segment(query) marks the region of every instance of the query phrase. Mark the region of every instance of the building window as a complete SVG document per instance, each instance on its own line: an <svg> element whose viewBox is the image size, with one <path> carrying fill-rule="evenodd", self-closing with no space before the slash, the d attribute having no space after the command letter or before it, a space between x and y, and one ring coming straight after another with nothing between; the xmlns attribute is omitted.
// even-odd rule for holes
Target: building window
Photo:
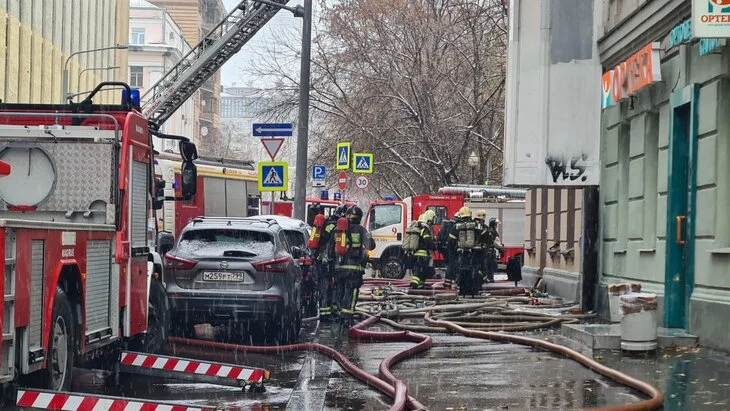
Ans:
<svg viewBox="0 0 730 411"><path fill-rule="evenodd" d="M224 118L231 118L231 102L232 100L228 98L225 98L221 99L221 117Z"/></svg>
<svg viewBox="0 0 730 411"><path fill-rule="evenodd" d="M145 44L145 29L143 28L132 28L131 31L131 36L130 43L133 44Z"/></svg>
<svg viewBox="0 0 730 411"><path fill-rule="evenodd" d="M130 66L130 87L143 87L143 66Z"/></svg>

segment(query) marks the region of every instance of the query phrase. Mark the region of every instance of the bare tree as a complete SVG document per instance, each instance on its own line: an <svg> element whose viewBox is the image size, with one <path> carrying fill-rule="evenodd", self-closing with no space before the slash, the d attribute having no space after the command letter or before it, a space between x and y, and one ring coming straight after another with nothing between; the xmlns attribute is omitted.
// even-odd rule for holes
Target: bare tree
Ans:
<svg viewBox="0 0 730 411"><path fill-rule="evenodd" d="M313 110L310 161L324 159L329 163L335 157L332 148L337 141L353 141L354 151L374 152L376 171L371 182L376 190L403 196L424 192L435 192L441 185L470 182L471 173L466 160L473 151L480 158L476 179L483 182L488 174L501 169L506 48L506 10L500 0L348 0L332 4L322 2L321 15L313 41L312 74L310 97ZM282 96L268 109L272 115L290 114L296 106L296 93L298 89L297 61L296 34L281 33L280 40L268 50L261 64L256 67L256 75L276 77L271 88L259 90L263 94ZM489 157L494 170L486 170Z"/></svg>

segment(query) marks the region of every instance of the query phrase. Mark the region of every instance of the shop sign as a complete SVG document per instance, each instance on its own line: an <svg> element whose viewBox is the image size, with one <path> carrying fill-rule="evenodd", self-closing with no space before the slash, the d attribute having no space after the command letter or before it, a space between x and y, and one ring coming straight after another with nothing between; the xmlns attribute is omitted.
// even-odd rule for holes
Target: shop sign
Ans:
<svg viewBox="0 0 730 411"><path fill-rule="evenodd" d="M730 0L692 0L692 17L694 38L726 38L730 37Z"/></svg>
<svg viewBox="0 0 730 411"><path fill-rule="evenodd" d="M660 62L660 54L661 46L659 42L653 42L645 46L636 53L623 62L618 65L613 69L603 74L602 81L602 109L608 108L614 105L618 102L635 94L641 89L655 82L661 81Z"/></svg>
<svg viewBox="0 0 730 411"><path fill-rule="evenodd" d="M704 56L711 53L717 49L721 47L725 46L726 40L724 39L720 39L715 38L715 39L700 39L699 54L700 56Z"/></svg>
<svg viewBox="0 0 730 411"><path fill-rule="evenodd" d="M685 43L689 42L693 39L692 24L692 19L688 19L678 25L670 32L668 42L668 50ZM718 48L725 45L725 39L709 38L702 38L699 42L699 55L702 56L709 54Z"/></svg>

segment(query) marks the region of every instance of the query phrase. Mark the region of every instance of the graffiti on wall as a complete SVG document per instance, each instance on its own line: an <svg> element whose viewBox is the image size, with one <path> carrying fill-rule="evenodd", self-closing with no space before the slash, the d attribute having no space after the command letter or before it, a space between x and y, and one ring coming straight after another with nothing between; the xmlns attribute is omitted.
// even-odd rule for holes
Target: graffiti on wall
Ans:
<svg viewBox="0 0 730 411"><path fill-rule="evenodd" d="M586 162L588 157L585 153L568 159L564 157L554 156L548 156L545 161L552 177L554 183L565 182L566 180L573 181L580 179L581 183L587 180L586 172L587 166Z"/></svg>

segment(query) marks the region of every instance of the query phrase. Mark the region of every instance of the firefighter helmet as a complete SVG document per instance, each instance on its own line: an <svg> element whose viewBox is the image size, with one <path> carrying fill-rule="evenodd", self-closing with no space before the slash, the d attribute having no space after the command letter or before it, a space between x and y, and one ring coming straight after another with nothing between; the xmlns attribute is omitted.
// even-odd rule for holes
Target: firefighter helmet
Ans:
<svg viewBox="0 0 730 411"><path fill-rule="evenodd" d="M472 216L472 212L470 208L466 206L463 206L459 211L458 213L459 217L464 218L471 218Z"/></svg>
<svg viewBox="0 0 730 411"><path fill-rule="evenodd" d="M477 211L476 216L477 219L485 220L487 215L486 210L481 209Z"/></svg>
<svg viewBox="0 0 730 411"><path fill-rule="evenodd" d="M433 210L429 209L427 210L426 210L424 214L425 218L425 221L429 224L433 225L435 223L436 219L436 214Z"/></svg>
<svg viewBox="0 0 730 411"><path fill-rule="evenodd" d="M347 214L348 219L351 223L360 224L362 220L363 214L363 212L361 208L356 205L354 205L348 209Z"/></svg>
<svg viewBox="0 0 730 411"><path fill-rule="evenodd" d="M344 217L346 214L348 210L348 206L344 204L342 204L335 209L332 214L336 217Z"/></svg>

